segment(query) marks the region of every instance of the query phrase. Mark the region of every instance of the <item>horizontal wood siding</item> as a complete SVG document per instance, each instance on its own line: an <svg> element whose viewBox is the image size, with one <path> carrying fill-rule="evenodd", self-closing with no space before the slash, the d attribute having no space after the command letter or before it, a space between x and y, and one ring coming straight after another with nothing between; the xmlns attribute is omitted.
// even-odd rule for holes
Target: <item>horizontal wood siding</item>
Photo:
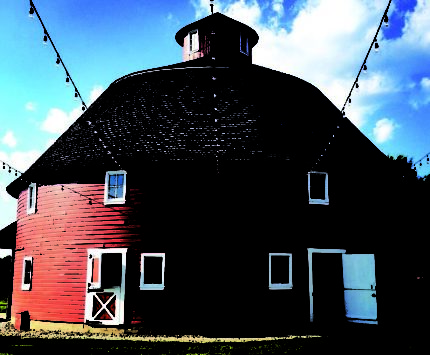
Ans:
<svg viewBox="0 0 430 355"><path fill-rule="evenodd" d="M130 247L137 239L136 225L129 222L127 215L141 204L136 197L140 195L137 190L128 190L128 204L108 207L103 204L104 184L69 184L62 190L61 186L38 186L36 212L27 216L27 190L21 193L18 201L16 251L12 314L14 316L23 311L29 311L31 319L36 320L74 322L85 322L86 279L87 269L87 249L106 247ZM30 291L21 290L24 256L33 256L33 270L32 287ZM88 204L88 199L82 196L92 196L92 205Z"/></svg>

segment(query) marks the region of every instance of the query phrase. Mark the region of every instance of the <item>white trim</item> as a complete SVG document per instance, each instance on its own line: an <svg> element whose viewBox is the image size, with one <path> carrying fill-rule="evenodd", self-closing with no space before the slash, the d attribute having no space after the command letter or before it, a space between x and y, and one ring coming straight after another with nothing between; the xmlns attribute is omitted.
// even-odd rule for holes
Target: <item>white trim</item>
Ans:
<svg viewBox="0 0 430 355"><path fill-rule="evenodd" d="M309 203L312 204L320 204L327 205L329 204L328 185L328 173L324 172L310 171L308 174L308 189ZM311 193L310 178L310 174L318 174L325 175L325 198L323 199L311 199Z"/></svg>
<svg viewBox="0 0 430 355"><path fill-rule="evenodd" d="M114 204L124 204L126 200L126 171L122 170L117 170L119 171L107 171L105 177L105 184L104 199L104 203L105 205ZM122 174L124 175L123 188L123 196L121 197L108 199L109 181L109 176L116 174Z"/></svg>
<svg viewBox="0 0 430 355"><path fill-rule="evenodd" d="M308 248L308 259L309 281L309 287L310 309L310 322L313 322L314 318L313 301L313 273L312 258L312 254L315 253L346 253L346 250L342 249L324 249Z"/></svg>
<svg viewBox="0 0 430 355"><path fill-rule="evenodd" d="M188 51L190 54L199 51L199 37L198 30L196 29L191 31L188 34L189 41L188 44ZM198 45L194 46L194 50L192 46L193 45L192 40L192 36L195 32L196 36L195 39L197 39L197 44Z"/></svg>
<svg viewBox="0 0 430 355"><path fill-rule="evenodd" d="M292 254L290 253L269 253L269 289L272 290L279 290L292 289ZM271 257L273 256L288 256L289 258L289 283L283 284L272 284L271 281Z"/></svg>
<svg viewBox="0 0 430 355"><path fill-rule="evenodd" d="M27 191L27 214L34 214L36 210L37 191L37 187L36 183L31 183L28 188ZM31 195L32 199L32 203L30 207L30 188L32 188L33 189Z"/></svg>
<svg viewBox="0 0 430 355"><path fill-rule="evenodd" d="M245 35L241 33L240 34L240 52L245 54L249 56L249 44L248 37ZM246 40L246 51L242 51L242 38L245 38Z"/></svg>
<svg viewBox="0 0 430 355"><path fill-rule="evenodd" d="M142 253L141 256L141 266L140 289L143 290L163 290L165 286L164 284L165 262L165 253ZM160 284L145 284L144 281L144 257L162 257L162 283Z"/></svg>
<svg viewBox="0 0 430 355"><path fill-rule="evenodd" d="M29 256L23 258L23 268L22 277L21 290L25 290L27 291L31 290L33 273L33 257ZM30 261L31 262L30 271L30 281L28 284L24 283L25 277L25 267L26 261Z"/></svg>
<svg viewBox="0 0 430 355"><path fill-rule="evenodd" d="M121 285L118 291L118 287L104 290L104 291L109 292L117 292L118 296L118 315L115 319L111 320L107 320L97 321L102 324L111 325L117 325L124 324L124 309L125 287L126 259L127 248L100 248L96 249L88 249L88 256L88 260L92 260L89 257L91 255L100 257L100 262L102 254L113 253L122 253L122 266ZM92 288L90 280L91 280L92 265L87 261L87 286L85 308L85 320L91 320L95 317L92 317L92 298L96 289ZM101 276L99 273L99 282L101 282ZM100 271L101 269L101 262L100 264Z"/></svg>

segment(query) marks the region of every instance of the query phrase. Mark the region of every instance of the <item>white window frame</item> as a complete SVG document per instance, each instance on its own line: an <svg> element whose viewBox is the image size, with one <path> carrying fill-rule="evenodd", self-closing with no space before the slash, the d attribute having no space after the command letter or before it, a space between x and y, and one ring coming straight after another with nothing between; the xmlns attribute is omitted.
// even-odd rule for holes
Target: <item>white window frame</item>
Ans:
<svg viewBox="0 0 430 355"><path fill-rule="evenodd" d="M22 282L21 287L22 290L29 291L31 290L33 274L33 257L29 256L26 257L24 257L23 262L23 263ZM30 271L30 281L28 284L24 283L25 279L25 267L26 261L30 261L31 262Z"/></svg>
<svg viewBox="0 0 430 355"><path fill-rule="evenodd" d="M269 253L269 289L272 290L279 290L292 289L293 286L292 281L292 254L290 253ZM289 258L289 282L287 283L276 283L278 284L271 283L271 257L274 256L288 256Z"/></svg>
<svg viewBox="0 0 430 355"><path fill-rule="evenodd" d="M189 37L189 53L193 53L198 51L199 49L199 36L197 28L196 30L190 31L188 35ZM193 34L196 34L196 37L195 37L197 41L193 42L192 43L192 38ZM196 43L198 44L195 44Z"/></svg>
<svg viewBox="0 0 430 355"><path fill-rule="evenodd" d="M27 214L34 214L36 211L36 207L37 191L37 187L36 183L31 183L28 188L27 191ZM30 188L32 188L33 189L31 195L30 192ZM30 206L30 194L32 203Z"/></svg>
<svg viewBox="0 0 430 355"><path fill-rule="evenodd" d="M124 204L126 200L126 171L122 170L118 170L120 171L108 171L106 172L105 181L104 202L105 205L114 204ZM109 179L110 175L114 175L115 174L123 174L124 176L123 191L123 195L122 197L114 198L108 198L109 186Z"/></svg>
<svg viewBox="0 0 430 355"><path fill-rule="evenodd" d="M327 205L329 204L328 185L328 173L324 172L323 172L312 171L308 173L308 189L309 203L312 204L318 204ZM312 199L311 196L311 174L318 174L325 175L325 198L323 199Z"/></svg>
<svg viewBox="0 0 430 355"><path fill-rule="evenodd" d="M240 34L240 52L245 54L248 55L249 55L248 38L248 37L241 33ZM246 51L243 51L242 48L242 40L245 39L246 41Z"/></svg>
<svg viewBox="0 0 430 355"><path fill-rule="evenodd" d="M141 256L141 269L140 286L140 290L163 290L165 286L164 284L165 264L165 253L142 253ZM144 281L144 258L147 257L162 257L162 283L160 284L145 284Z"/></svg>

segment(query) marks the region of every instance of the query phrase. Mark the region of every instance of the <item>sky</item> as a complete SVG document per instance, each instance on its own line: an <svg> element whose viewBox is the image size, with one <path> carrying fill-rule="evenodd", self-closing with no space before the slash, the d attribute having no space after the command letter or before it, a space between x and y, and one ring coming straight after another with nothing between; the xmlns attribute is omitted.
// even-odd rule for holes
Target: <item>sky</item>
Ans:
<svg viewBox="0 0 430 355"><path fill-rule="evenodd" d="M33 0L38 11L73 80L88 106L116 79L133 72L181 62L181 48L174 39L176 32L184 26L210 14L210 0L121 0ZM382 0L214 0L215 10L253 27L259 35L259 42L253 50L253 63L302 78L319 88L338 108L342 108L370 46L388 2ZM359 76L359 89L352 92L351 105L346 107L346 115L383 153L395 156L402 154L416 161L430 152L430 0L393 0L389 10L389 28L383 25L378 36L379 52L371 51L367 60L368 72ZM80 102L75 101L73 87L64 85L66 76L63 68L55 65L56 55L50 44L43 45L43 29L36 16L32 20L29 16L29 0L1 0L0 13L0 161L4 161L21 171L25 171L82 113ZM16 176L0 168L0 230L16 219L16 200L8 195L5 188ZM430 172L430 165L425 164L417 170L422 177Z"/></svg>

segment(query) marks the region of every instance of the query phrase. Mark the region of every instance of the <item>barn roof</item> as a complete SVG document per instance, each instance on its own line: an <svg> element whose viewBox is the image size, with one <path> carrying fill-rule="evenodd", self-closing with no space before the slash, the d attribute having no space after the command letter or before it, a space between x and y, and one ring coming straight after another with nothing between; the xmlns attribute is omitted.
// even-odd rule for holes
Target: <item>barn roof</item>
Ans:
<svg viewBox="0 0 430 355"><path fill-rule="evenodd" d="M143 170L146 174L162 165L184 170L185 166L199 170L218 171L229 164L247 161L285 161L292 160L304 164L314 161L340 123L355 135L367 140L316 87L296 77L252 64L238 67L230 67L202 58L164 67L132 73L115 81L26 172L7 187L7 191L15 198L32 182L47 184L78 182L95 183L93 176L109 170ZM368 141L374 151L383 154Z"/></svg>

